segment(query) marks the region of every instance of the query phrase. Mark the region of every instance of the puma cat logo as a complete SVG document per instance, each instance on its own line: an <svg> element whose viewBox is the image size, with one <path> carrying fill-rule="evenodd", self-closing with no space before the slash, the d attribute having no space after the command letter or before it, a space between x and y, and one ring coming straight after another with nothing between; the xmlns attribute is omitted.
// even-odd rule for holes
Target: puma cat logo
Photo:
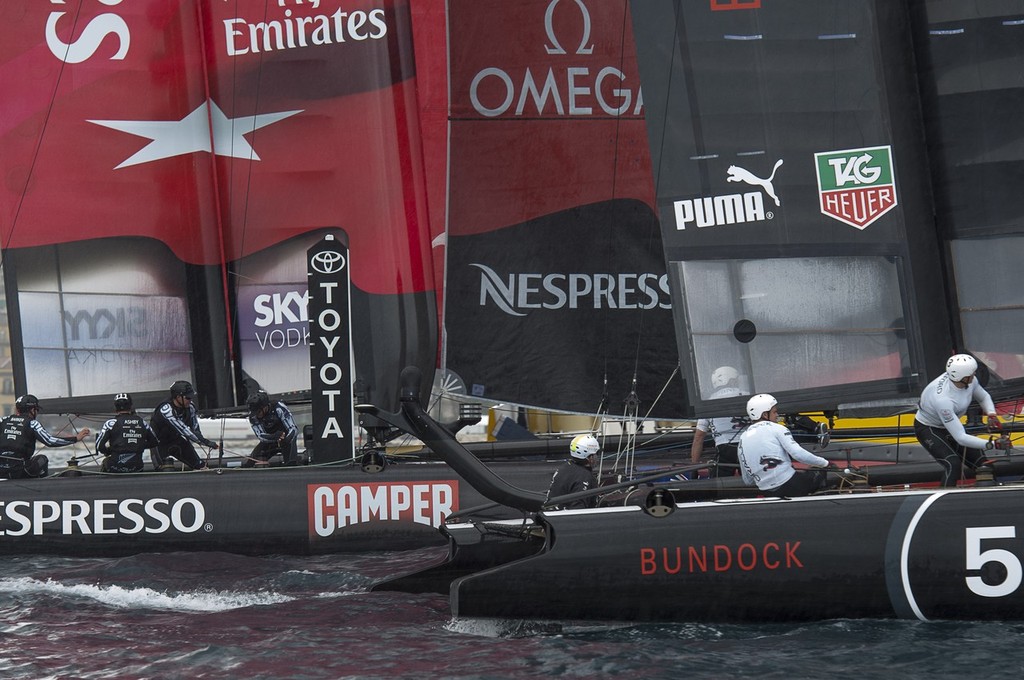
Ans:
<svg viewBox="0 0 1024 680"><path fill-rule="evenodd" d="M753 186L758 186L762 188L768 196L774 200L777 207L781 205L780 200L776 194L772 183L777 170L783 164L783 160L779 159L775 164L771 175L765 179L760 178L754 175L749 171L738 166L730 165L727 171L727 181L732 182L743 182Z"/></svg>

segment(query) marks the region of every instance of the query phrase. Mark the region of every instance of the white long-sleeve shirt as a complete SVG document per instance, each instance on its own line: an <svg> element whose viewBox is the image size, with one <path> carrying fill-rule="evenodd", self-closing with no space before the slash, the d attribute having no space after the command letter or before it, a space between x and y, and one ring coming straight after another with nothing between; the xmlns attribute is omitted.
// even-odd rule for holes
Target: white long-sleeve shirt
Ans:
<svg viewBox="0 0 1024 680"><path fill-rule="evenodd" d="M933 381L923 390L915 420L932 427L945 427L958 444L969 448L984 449L987 445L987 440L968 434L960 420L967 410L973 400L978 401L985 413L989 415L996 413L992 398L976 379L966 387L959 387L944 373Z"/></svg>
<svg viewBox="0 0 1024 680"><path fill-rule="evenodd" d="M761 490L775 489L790 480L796 472L792 464L793 459L811 466L824 467L829 464L826 459L806 451L795 442L788 428L769 420L760 420L748 426L740 436L738 454L742 477L745 483L754 484Z"/></svg>
<svg viewBox="0 0 1024 680"><path fill-rule="evenodd" d="M734 443L738 442L738 437L746 422L745 418L731 417L699 418L696 423L696 429L712 435L716 446ZM745 393L734 387L725 387L716 391L710 398L714 399L738 396Z"/></svg>

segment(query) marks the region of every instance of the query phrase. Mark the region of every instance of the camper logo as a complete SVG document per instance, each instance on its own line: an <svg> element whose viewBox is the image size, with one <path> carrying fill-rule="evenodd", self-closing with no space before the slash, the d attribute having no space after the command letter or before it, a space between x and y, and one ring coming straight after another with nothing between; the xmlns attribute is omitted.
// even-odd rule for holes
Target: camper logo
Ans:
<svg viewBox="0 0 1024 680"><path fill-rule="evenodd" d="M399 522L437 528L458 508L458 479L450 479L408 483L397 482L307 485L310 538L327 538L349 526L386 522Z"/></svg>
<svg viewBox="0 0 1024 680"><path fill-rule="evenodd" d="M897 205L897 198L890 145L875 147L816 153L815 158L821 213L859 229L863 230Z"/></svg>

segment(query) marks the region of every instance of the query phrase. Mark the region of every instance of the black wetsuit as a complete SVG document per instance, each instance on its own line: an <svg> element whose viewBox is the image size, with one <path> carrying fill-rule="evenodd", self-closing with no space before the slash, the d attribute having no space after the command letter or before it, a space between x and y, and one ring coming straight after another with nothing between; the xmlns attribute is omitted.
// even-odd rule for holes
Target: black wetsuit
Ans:
<svg viewBox="0 0 1024 680"><path fill-rule="evenodd" d="M597 487L597 481L592 472L589 461L571 458L557 468L552 478L547 495L547 500L561 496ZM566 509L596 507L596 496L565 503L562 507Z"/></svg>
<svg viewBox="0 0 1024 680"><path fill-rule="evenodd" d="M173 457L193 469L203 469L207 464L200 457L192 444L199 443L211 448L216 448L216 444L203 435L200 428L196 408L190 403L182 408L176 408L170 399L161 403L153 413L150 424L159 441L158 445L150 451L155 470L160 470L168 457Z"/></svg>
<svg viewBox="0 0 1024 680"><path fill-rule="evenodd" d="M45 477L48 471L48 458L44 455L34 455L36 443L40 442L49 447L60 447L75 444L78 439L57 437L48 433L38 421L26 415L11 415L0 420L0 477L12 479L28 477Z"/></svg>
<svg viewBox="0 0 1024 680"><path fill-rule="evenodd" d="M243 467L250 467L254 465L256 460L267 461L275 454L281 453L284 465L293 465L297 463L297 437L298 431L291 414L286 405L279 401L271 404L267 412L262 418L255 414L249 415L249 421L254 433L260 441L254 448L251 455L252 460L248 460L243 463Z"/></svg>
<svg viewBox="0 0 1024 680"><path fill-rule="evenodd" d="M158 439L148 424L135 413L120 413L105 423L96 438L96 450L105 457L100 467L104 472L125 473L143 471L143 451L158 445Z"/></svg>

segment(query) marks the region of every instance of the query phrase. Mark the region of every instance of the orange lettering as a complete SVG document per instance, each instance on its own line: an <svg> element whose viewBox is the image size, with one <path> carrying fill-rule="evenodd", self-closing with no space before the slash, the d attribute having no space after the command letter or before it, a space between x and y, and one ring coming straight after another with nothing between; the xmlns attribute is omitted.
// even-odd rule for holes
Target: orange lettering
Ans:
<svg viewBox="0 0 1024 680"><path fill-rule="evenodd" d="M736 556L738 566L745 571L750 571L756 566L757 560L757 553L756 549L752 544L744 543L739 546ZM749 563L745 565L743 559L744 551L749 552Z"/></svg>
<svg viewBox="0 0 1024 680"><path fill-rule="evenodd" d="M641 562L641 575L649 575L655 573L657 568L655 561L655 551L650 548L641 548L640 552Z"/></svg>
<svg viewBox="0 0 1024 680"><path fill-rule="evenodd" d="M695 563L701 572L707 572L707 559L706 546L701 546L699 555L693 546L690 546L688 550L689 558L689 570L692 574L695 570Z"/></svg>
<svg viewBox="0 0 1024 680"><path fill-rule="evenodd" d="M768 557L768 551L770 547L777 553L779 549L778 543L770 542L765 545L762 552L763 558L763 563L766 568L774 570L779 567L779 560L774 560L770 561Z"/></svg>
<svg viewBox="0 0 1024 680"><path fill-rule="evenodd" d="M727 571L731 566L732 556L728 547L723 545L714 545L714 555L715 571ZM720 555L724 555L724 564L720 559Z"/></svg>
<svg viewBox="0 0 1024 680"><path fill-rule="evenodd" d="M802 569L804 566L796 555L796 551L800 544L798 540L795 544L791 544L787 541L786 546L786 557L787 567L792 567L794 564Z"/></svg>
<svg viewBox="0 0 1024 680"><path fill-rule="evenodd" d="M675 574L679 572L681 568L681 548L677 546L675 549L675 564L674 568L670 567L668 563L669 561L669 553L668 548L663 548L663 567L667 574Z"/></svg>

